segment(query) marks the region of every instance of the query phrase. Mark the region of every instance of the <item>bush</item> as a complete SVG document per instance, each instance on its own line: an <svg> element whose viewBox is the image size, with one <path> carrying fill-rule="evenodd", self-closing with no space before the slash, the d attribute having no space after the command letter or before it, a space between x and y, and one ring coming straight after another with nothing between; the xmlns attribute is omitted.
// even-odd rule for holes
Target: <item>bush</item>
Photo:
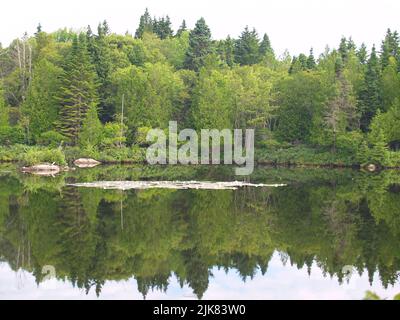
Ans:
<svg viewBox="0 0 400 320"><path fill-rule="evenodd" d="M29 147L25 145L21 145L17 144L19 145L7 146L0 146L0 161L3 162L17 161L21 160L22 157L29 148Z"/></svg>
<svg viewBox="0 0 400 320"><path fill-rule="evenodd" d="M4 127L0 127L0 144L5 145L20 144L24 143L25 138L24 133L22 128L18 126L13 127L9 126L2 126Z"/></svg>
<svg viewBox="0 0 400 320"><path fill-rule="evenodd" d="M136 133L135 140L136 144L137 144L140 146L146 147L150 145L146 138L148 133L151 129L150 127L141 127L139 128L138 128Z"/></svg>
<svg viewBox="0 0 400 320"><path fill-rule="evenodd" d="M337 144L337 149L341 151L349 154L356 155L361 145L364 140L363 134L361 132L355 131L351 131L353 132L348 132L340 134L337 137L336 146Z"/></svg>
<svg viewBox="0 0 400 320"><path fill-rule="evenodd" d="M68 138L59 133L55 131L47 131L49 132L42 133L38 139L37 143L44 146L48 146L54 148L59 146L64 142L68 142Z"/></svg>
<svg viewBox="0 0 400 320"><path fill-rule="evenodd" d="M38 164L43 163L54 163L58 165L66 165L65 155L60 148L54 149L46 149L30 148L23 154L21 159L24 164L29 166Z"/></svg>
<svg viewBox="0 0 400 320"><path fill-rule="evenodd" d="M101 145L102 147L108 149L106 148L118 147L122 144L123 145L126 141L126 137L120 133L126 133L128 128L124 125L121 129L121 124L119 124L114 122L112 123L106 123L103 129Z"/></svg>

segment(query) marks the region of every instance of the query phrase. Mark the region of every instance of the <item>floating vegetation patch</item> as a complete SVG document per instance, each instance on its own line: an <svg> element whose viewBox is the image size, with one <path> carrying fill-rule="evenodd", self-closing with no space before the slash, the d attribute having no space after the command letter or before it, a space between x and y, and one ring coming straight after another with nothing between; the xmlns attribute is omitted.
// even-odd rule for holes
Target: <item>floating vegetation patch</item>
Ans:
<svg viewBox="0 0 400 320"><path fill-rule="evenodd" d="M236 190L243 187L283 187L287 185L283 184L255 184L244 182L235 181L231 182L215 182L193 181L98 181L98 182L70 184L70 186L92 188L98 188L114 190L146 189L176 189L180 190L189 189L212 190Z"/></svg>

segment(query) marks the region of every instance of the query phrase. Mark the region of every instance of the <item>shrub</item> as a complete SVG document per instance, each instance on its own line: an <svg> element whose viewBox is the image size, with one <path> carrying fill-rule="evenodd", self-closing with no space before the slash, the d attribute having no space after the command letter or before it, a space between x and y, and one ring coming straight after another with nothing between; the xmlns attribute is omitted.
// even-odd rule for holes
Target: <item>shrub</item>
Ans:
<svg viewBox="0 0 400 320"><path fill-rule="evenodd" d="M61 145L64 142L68 142L68 138L59 133L55 131L47 131L49 132L42 133L38 139L37 143L44 146L48 146L54 148Z"/></svg>
<svg viewBox="0 0 400 320"><path fill-rule="evenodd" d="M24 143L25 138L24 133L22 128L18 126L13 127L9 126L2 126L4 127L0 127L0 144L5 145L17 144L21 144Z"/></svg>
<svg viewBox="0 0 400 320"><path fill-rule="evenodd" d="M54 163L60 165L66 165L65 155L60 148L54 149L46 149L30 148L23 154L21 160L26 165L36 165L42 163Z"/></svg>
<svg viewBox="0 0 400 320"><path fill-rule="evenodd" d="M122 129L120 124L113 122L105 124L103 131L101 145L103 148L107 148L116 147L122 145L126 142L126 137L123 135L121 135L122 132L126 132L128 128L124 125Z"/></svg>
<svg viewBox="0 0 400 320"><path fill-rule="evenodd" d="M363 135L361 132L355 131L351 131L353 132L348 132L340 134L337 137L337 149L343 152L351 154L356 155L364 139Z"/></svg>
<svg viewBox="0 0 400 320"><path fill-rule="evenodd" d="M150 127L141 127L137 129L137 130L135 138L135 142L140 146L144 146L145 147L149 146L149 143L146 138L148 133L151 129Z"/></svg>

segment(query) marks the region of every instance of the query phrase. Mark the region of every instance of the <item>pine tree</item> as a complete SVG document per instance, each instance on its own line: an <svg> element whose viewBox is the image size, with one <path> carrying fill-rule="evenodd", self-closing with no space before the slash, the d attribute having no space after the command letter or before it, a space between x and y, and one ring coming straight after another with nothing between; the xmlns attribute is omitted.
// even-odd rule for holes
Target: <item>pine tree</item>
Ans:
<svg viewBox="0 0 400 320"><path fill-rule="evenodd" d="M189 41L189 47L186 54L185 65L187 69L198 71L204 64L206 56L212 52L211 43L211 32L203 17L197 21L194 29L190 32Z"/></svg>
<svg viewBox="0 0 400 320"><path fill-rule="evenodd" d="M272 48L270 40L267 34L265 33L261 42L260 45L259 49L261 57L262 56L264 56L268 54L274 54L274 52Z"/></svg>
<svg viewBox="0 0 400 320"><path fill-rule="evenodd" d="M228 36L224 42L223 40L223 53L221 56L223 61L225 61L228 66L232 67L234 63L234 49L235 43L233 39L229 36Z"/></svg>
<svg viewBox="0 0 400 320"><path fill-rule="evenodd" d="M258 63L260 60L260 50L258 34L254 28L251 32L247 25L245 29L239 38L236 42L235 49L235 62L241 65L252 65Z"/></svg>
<svg viewBox="0 0 400 320"><path fill-rule="evenodd" d="M181 36L183 32L187 31L186 21L184 20L183 20L181 25L177 31L176 36L179 37Z"/></svg>
<svg viewBox="0 0 400 320"><path fill-rule="evenodd" d="M153 32L153 19L152 19L148 10L148 8L146 8L145 12L140 18L139 26L135 33L135 38L142 38L144 33L147 32Z"/></svg>
<svg viewBox="0 0 400 320"><path fill-rule="evenodd" d="M310 53L307 59L306 65L307 63L307 69L311 69L309 70L315 69L316 65L316 63L313 53L313 48L311 48L310 51Z"/></svg>
<svg viewBox="0 0 400 320"><path fill-rule="evenodd" d="M381 63L382 69L386 68L388 66L390 57L394 57L398 62L400 58L399 38L397 32L392 33L391 29L388 29L384 39L381 46Z"/></svg>
<svg viewBox="0 0 400 320"><path fill-rule="evenodd" d="M339 48L338 50L341 56L341 58L343 62L347 61L348 51L349 51L348 47L348 43L346 38L344 37L342 37L340 43Z"/></svg>
<svg viewBox="0 0 400 320"><path fill-rule="evenodd" d="M363 65L367 63L368 54L367 52L367 48L365 44L363 43L362 43L359 50L358 50L356 54L361 64L363 64Z"/></svg>
<svg viewBox="0 0 400 320"><path fill-rule="evenodd" d="M112 121L115 114L115 109L113 104L109 103L110 90L110 79L112 67L111 55L111 51L107 41L107 36L110 31L109 27L106 21L98 25L98 32L97 36L93 34L89 25L86 35L86 42L91 62L95 67L96 74L99 81L99 99L100 97L99 113L100 117L103 122L107 122Z"/></svg>
<svg viewBox="0 0 400 320"><path fill-rule="evenodd" d="M376 52L375 46L373 46L367 65L365 76L364 85L362 90L360 94L360 101L361 123L361 128L366 131L373 117L378 109L381 105L380 80L381 75L380 70L381 69Z"/></svg>
<svg viewBox="0 0 400 320"><path fill-rule="evenodd" d="M171 22L169 16L165 18L163 17L158 20L156 19L153 20L153 32L162 40L166 39L173 36L173 31L171 27Z"/></svg>
<svg viewBox="0 0 400 320"><path fill-rule="evenodd" d="M74 36L72 47L66 61L61 78L61 86L59 98L60 107L59 120L57 126L59 130L64 136L68 137L73 145L77 144L79 135L81 128L83 119L85 119L88 110L92 105L97 106L98 100L96 89L96 74L94 68L91 64L84 35Z"/></svg>

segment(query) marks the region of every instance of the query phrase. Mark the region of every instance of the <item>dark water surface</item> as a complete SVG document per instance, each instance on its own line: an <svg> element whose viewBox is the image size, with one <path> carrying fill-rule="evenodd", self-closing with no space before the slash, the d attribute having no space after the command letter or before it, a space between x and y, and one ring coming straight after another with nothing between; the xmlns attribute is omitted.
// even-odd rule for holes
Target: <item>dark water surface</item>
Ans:
<svg viewBox="0 0 400 320"><path fill-rule="evenodd" d="M291 298L310 299L363 299L366 290L372 290L384 297L391 297L400 292L400 172L391 171L373 174L349 170L294 169L257 168L251 178L234 177L231 167L154 167L108 166L79 170L54 177L41 177L20 174L14 165L0 165L0 298L119 299L263 299ZM269 184L287 184L280 187L242 187L236 190L176 190L172 189L120 190L74 187L68 184L98 181L125 181L137 181L240 181Z"/></svg>

